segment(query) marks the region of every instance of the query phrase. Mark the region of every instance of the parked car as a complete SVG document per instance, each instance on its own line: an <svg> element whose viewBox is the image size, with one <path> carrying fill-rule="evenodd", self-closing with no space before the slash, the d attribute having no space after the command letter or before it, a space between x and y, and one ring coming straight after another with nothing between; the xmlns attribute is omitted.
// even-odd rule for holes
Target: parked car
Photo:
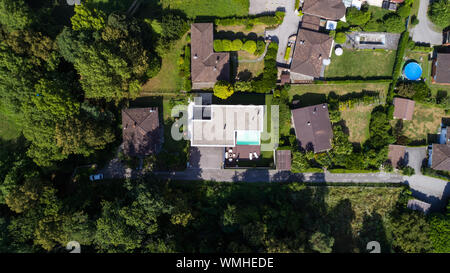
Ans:
<svg viewBox="0 0 450 273"><path fill-rule="evenodd" d="M99 173L101 174L90 175L92 176L89 177L91 181L102 180L103 178L103 174Z"/></svg>

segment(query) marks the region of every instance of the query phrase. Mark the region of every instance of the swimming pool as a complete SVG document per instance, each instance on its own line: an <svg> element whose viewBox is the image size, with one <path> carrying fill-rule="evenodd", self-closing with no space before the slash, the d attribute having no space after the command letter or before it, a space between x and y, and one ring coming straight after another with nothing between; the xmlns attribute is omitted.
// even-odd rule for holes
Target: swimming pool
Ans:
<svg viewBox="0 0 450 273"><path fill-rule="evenodd" d="M260 145L260 133L259 131L249 130L247 131L236 131L236 145Z"/></svg>
<svg viewBox="0 0 450 273"><path fill-rule="evenodd" d="M421 77L422 73L422 69L421 67L418 63L414 62L411 62L407 64L404 69L404 74L407 79L412 80L417 80Z"/></svg>

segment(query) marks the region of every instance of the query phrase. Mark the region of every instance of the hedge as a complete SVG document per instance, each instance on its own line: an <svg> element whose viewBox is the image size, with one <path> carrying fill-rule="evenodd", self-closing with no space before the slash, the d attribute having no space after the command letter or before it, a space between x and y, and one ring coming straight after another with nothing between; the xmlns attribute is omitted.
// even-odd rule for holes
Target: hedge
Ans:
<svg viewBox="0 0 450 273"><path fill-rule="evenodd" d="M388 78L384 79L372 79L374 80L368 79L349 80L327 80L323 81L319 80L316 80L312 83L317 84L325 84L323 85L330 84L340 84L359 83L388 83L392 82L392 79Z"/></svg>
<svg viewBox="0 0 450 273"><path fill-rule="evenodd" d="M437 170L432 169L427 167L423 167L422 170L422 174L428 176L440 179L450 180L450 172L443 171Z"/></svg>
<svg viewBox="0 0 450 273"><path fill-rule="evenodd" d="M242 25L251 26L261 24L272 26L278 25L282 23L284 15L284 13L282 17L280 13L278 13L274 15L269 15L253 17L239 17L223 18L219 18L215 19L215 25L222 26L227 26Z"/></svg>
<svg viewBox="0 0 450 273"><path fill-rule="evenodd" d="M396 81L400 77L402 64L403 64L403 59L407 45L408 45L409 37L409 33L410 32L406 31L402 33L398 46L393 70L393 80Z"/></svg>

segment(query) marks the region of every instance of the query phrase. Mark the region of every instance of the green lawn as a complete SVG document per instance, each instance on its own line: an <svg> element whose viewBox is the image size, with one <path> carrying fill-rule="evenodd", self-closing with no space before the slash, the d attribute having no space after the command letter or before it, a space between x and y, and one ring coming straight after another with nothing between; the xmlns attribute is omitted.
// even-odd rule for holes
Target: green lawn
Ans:
<svg viewBox="0 0 450 273"><path fill-rule="evenodd" d="M9 140L16 139L20 134L20 130L17 129L16 125L5 116L4 115L0 113L0 138L4 140Z"/></svg>
<svg viewBox="0 0 450 273"><path fill-rule="evenodd" d="M188 17L193 18L200 16L215 17L225 17L240 16L244 16L248 15L249 5L249 0L213 0L215 1L207 0L161 0L162 7L171 9L183 11Z"/></svg>
<svg viewBox="0 0 450 273"><path fill-rule="evenodd" d="M360 105L362 106L355 106L354 108L348 109L341 111L341 118L345 121L345 125L349 131L349 141L363 144L362 143L369 138L369 126L371 114L372 111L375 106Z"/></svg>
<svg viewBox="0 0 450 273"><path fill-rule="evenodd" d="M352 77L359 78L382 77L386 77L388 78L392 76L394 62L396 51L383 51L361 50L354 50L344 49L343 55L337 56L333 53L331 64L325 69L325 78L347 78Z"/></svg>
<svg viewBox="0 0 450 273"><path fill-rule="evenodd" d="M316 96L322 95L322 97L326 96L329 92L334 92L338 95L343 95L349 93L356 92L358 93L364 91L373 91L381 93L386 93L390 83L349 83L347 84L310 84L292 85L289 93L291 101L295 97L300 97L309 93L313 94L317 94ZM317 102L321 104L321 101Z"/></svg>

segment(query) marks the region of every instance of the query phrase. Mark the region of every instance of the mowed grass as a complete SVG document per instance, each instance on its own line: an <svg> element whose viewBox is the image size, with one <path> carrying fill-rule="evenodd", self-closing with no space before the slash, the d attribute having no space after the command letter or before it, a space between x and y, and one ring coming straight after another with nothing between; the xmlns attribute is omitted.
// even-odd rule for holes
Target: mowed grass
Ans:
<svg viewBox="0 0 450 273"><path fill-rule="evenodd" d="M217 17L222 17L243 16L248 15L249 7L249 0L213 0L215 1L207 0L161 0L162 6L164 8L179 10L185 13L188 17L193 18L198 16Z"/></svg>
<svg viewBox="0 0 450 273"><path fill-rule="evenodd" d="M18 138L20 135L20 131L13 122L8 119L7 117L0 113L0 138L4 140L12 140Z"/></svg>
<svg viewBox="0 0 450 273"><path fill-rule="evenodd" d="M309 93L313 93L322 94L326 95L331 92L334 92L338 95L344 95L348 93L356 92L358 93L364 91L373 91L381 93L385 95L389 87L389 83L351 83L347 84L306 84L292 85L289 94L291 99L296 95L303 95Z"/></svg>
<svg viewBox="0 0 450 273"><path fill-rule="evenodd" d="M392 74L395 56L396 51L378 51L354 50L344 49L343 55L337 56L333 53L331 64L325 69L325 78L334 78L357 77L365 78L376 77L390 77Z"/></svg>
<svg viewBox="0 0 450 273"><path fill-rule="evenodd" d="M428 134L436 134L440 126L443 117L445 117L445 113L444 109L430 106L422 104L416 102L412 121L403 121L403 134L412 140L417 141L426 140ZM397 120L396 120L390 121L394 127Z"/></svg>
<svg viewBox="0 0 450 273"><path fill-rule="evenodd" d="M160 72L156 76L152 78L143 85L141 91L141 96L146 96L157 93L172 93L177 92L182 89L183 83L183 79L180 75L180 68L178 62L179 59L186 43L185 40L186 36L183 36L180 40L176 42L174 46L162 57L162 63Z"/></svg>
<svg viewBox="0 0 450 273"><path fill-rule="evenodd" d="M375 106L374 105L370 106L364 105L359 106L355 106L354 108L341 111L341 116L345 123L345 124L349 130L349 141L352 142L362 143L369 138L369 126L371 114L372 111Z"/></svg>

